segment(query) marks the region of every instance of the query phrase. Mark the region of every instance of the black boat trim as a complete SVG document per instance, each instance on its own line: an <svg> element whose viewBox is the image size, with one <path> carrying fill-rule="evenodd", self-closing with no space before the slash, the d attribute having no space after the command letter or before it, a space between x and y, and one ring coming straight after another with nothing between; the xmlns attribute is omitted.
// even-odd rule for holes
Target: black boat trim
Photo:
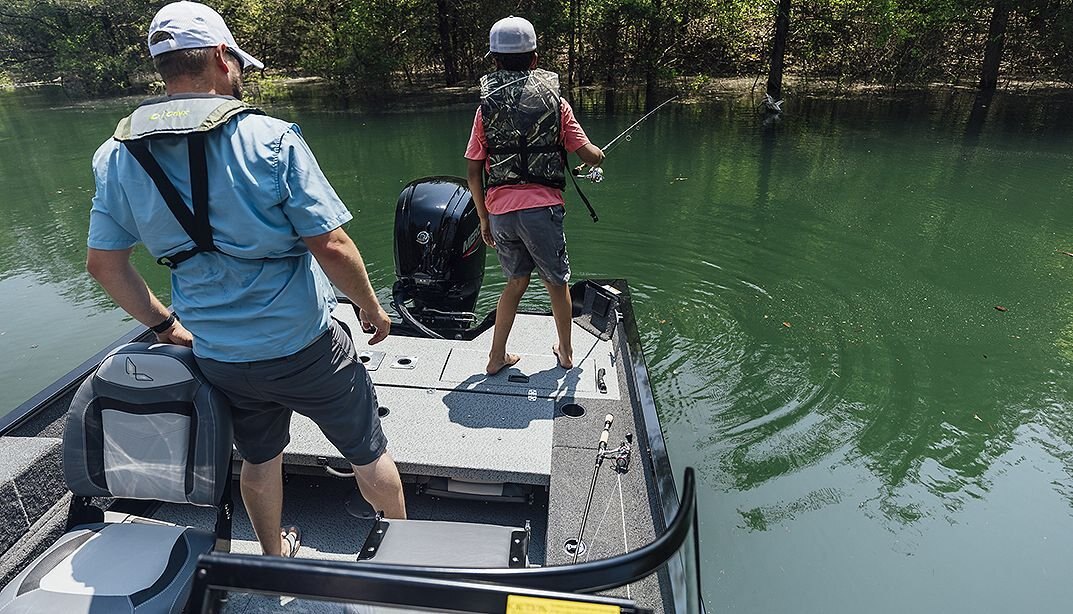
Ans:
<svg viewBox="0 0 1073 614"><path fill-rule="evenodd" d="M683 479L683 497L678 510L668 528L652 542L638 549L610 558L574 564L549 567L517 568L458 568L385 564L373 565L376 569L393 574L499 583L511 586L582 593L593 593L626 585L653 574L674 558L684 544L692 528L696 507L695 475L693 469L687 467ZM342 567L353 565L364 567L372 564L339 562Z"/></svg>
<svg viewBox="0 0 1073 614"><path fill-rule="evenodd" d="M683 479L683 499L668 529L647 545L627 553L606 559L549 567L509 568L463 568L371 563L364 561L318 561L314 564L303 558L297 568L288 567L286 559L238 555L204 555L200 560L196 580L202 584L200 591L206 591L206 585L275 593L333 596L333 582L338 581L345 585L351 576L360 579L364 572L402 578L419 578L497 584L514 590L524 589L578 593L593 593L623 586L655 573L679 552L693 529L696 512L696 482L693 469L687 467ZM275 584L267 580L265 571L284 572L277 576L280 582Z"/></svg>
<svg viewBox="0 0 1073 614"><path fill-rule="evenodd" d="M652 614L651 610L637 607L633 601L601 596L567 594L560 591L550 591L441 578L420 577L390 573L375 566L361 566L335 561L210 553L200 556L191 594L190 607L193 612L216 612L222 592L254 593L312 599L386 604L439 610L449 603L452 611L504 613L510 596L563 600L574 603L599 604L619 607L621 614Z"/></svg>
<svg viewBox="0 0 1073 614"><path fill-rule="evenodd" d="M624 365L630 398L640 407L645 430L639 437L637 450L642 452L641 456L649 462L656 489L656 494L662 509L653 511L657 532L667 530L669 519L673 517L679 506L679 499L667 448L662 431L640 335L628 282L623 279L591 279L576 283L571 288L571 295L575 302L583 302L586 284L612 287L621 293L617 307L625 334L620 343L624 344L631 361L631 365ZM667 571L673 587L688 587L685 564L676 556L667 561ZM684 591L671 589L675 613L688 613L688 596ZM705 612L704 604L700 603L700 612Z"/></svg>

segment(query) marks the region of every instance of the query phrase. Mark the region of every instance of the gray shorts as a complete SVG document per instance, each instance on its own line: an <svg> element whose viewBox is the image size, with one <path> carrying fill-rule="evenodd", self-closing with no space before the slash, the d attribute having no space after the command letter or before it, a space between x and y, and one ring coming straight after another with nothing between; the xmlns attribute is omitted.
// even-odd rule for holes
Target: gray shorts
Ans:
<svg viewBox="0 0 1073 614"><path fill-rule="evenodd" d="M571 277L563 223L566 209L561 205L534 208L490 215L490 229L496 244L496 251L504 274L509 278L530 276L535 267L542 279L553 285L566 285Z"/></svg>
<svg viewBox="0 0 1073 614"><path fill-rule="evenodd" d="M328 330L307 347L290 356L265 361L230 363L198 358L196 362L208 380L225 394L231 402L235 444L242 457L253 464L266 462L281 453L290 441L289 429L292 412L298 412L315 422L327 438L349 462L359 466L373 462L385 451L387 442L381 428L375 391L367 371L358 358L350 336L334 318Z"/></svg>

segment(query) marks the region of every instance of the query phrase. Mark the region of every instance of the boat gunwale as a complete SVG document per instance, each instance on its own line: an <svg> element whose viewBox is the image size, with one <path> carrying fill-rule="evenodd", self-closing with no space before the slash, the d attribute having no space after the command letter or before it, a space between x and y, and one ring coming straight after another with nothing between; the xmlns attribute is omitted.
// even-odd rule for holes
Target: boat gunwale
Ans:
<svg viewBox="0 0 1073 614"><path fill-rule="evenodd" d="M610 285L623 294L619 302L618 309L625 336L624 342L632 363L629 368L625 368L629 397L640 405L645 431L647 457L651 463L657 497L660 503L658 519L657 535L664 533L668 528L668 519L674 517L681 503L660 421L647 365L644 354L628 281L622 278L606 280L587 280L599 285ZM688 582L685 565L680 557L681 553L672 555L665 564L670 581L671 603L676 614L688 613ZM704 614L706 610L702 598L699 603L699 611ZM653 514L654 523L657 515Z"/></svg>

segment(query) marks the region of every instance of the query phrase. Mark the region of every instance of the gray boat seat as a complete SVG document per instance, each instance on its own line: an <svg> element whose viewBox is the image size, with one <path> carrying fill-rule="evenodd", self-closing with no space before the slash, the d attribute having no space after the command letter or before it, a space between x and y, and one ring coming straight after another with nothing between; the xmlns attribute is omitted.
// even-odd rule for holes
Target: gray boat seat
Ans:
<svg viewBox="0 0 1073 614"><path fill-rule="evenodd" d="M66 534L33 561L0 592L0 614L40 612L103 613L178 613L186 606L199 554L228 547L230 536L230 466L232 439L229 408L223 394L211 387L197 369L191 350L175 345L136 343L117 347L79 387L68 411L63 450L64 479L74 496ZM103 514L89 504L91 496L136 499L217 507L218 513L216 532L133 517L121 522L102 522Z"/></svg>
<svg viewBox="0 0 1073 614"><path fill-rule="evenodd" d="M378 516L357 560L378 564L392 564L443 567L490 568L525 567L529 564L527 556L530 534L529 522L522 528L487 524L441 521L383 519Z"/></svg>

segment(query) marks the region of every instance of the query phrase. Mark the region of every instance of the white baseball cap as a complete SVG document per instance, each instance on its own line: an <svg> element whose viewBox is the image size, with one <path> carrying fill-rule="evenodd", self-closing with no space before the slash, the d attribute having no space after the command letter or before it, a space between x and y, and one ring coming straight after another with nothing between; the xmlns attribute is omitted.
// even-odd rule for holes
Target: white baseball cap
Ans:
<svg viewBox="0 0 1073 614"><path fill-rule="evenodd" d="M166 5L157 12L151 23L148 37L150 54L154 57L167 52L186 49L213 47L224 42L230 51L240 59L244 68L251 66L259 69L264 68L263 63L239 48L233 36L219 13L204 4L184 0ZM171 35L165 39L152 43L155 37L160 31Z"/></svg>
<svg viewBox="0 0 1073 614"><path fill-rule="evenodd" d="M491 28L489 38L489 53L505 53L509 54L535 51L537 47L535 28L528 20L520 17L510 16L497 21Z"/></svg>

